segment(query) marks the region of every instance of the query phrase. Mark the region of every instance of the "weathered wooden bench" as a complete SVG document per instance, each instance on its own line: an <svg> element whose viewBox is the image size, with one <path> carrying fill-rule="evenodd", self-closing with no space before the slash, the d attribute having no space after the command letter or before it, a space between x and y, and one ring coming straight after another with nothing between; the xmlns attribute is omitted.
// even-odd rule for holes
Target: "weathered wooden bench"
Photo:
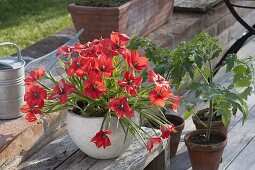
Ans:
<svg viewBox="0 0 255 170"><path fill-rule="evenodd" d="M88 170L99 170L103 169L118 170L128 170L126 169L135 170L140 170L144 169L151 170L166 170L170 168L170 150L169 139L165 139L150 152L148 152L145 146L139 139L135 139L129 148L122 155L117 158L106 160L99 160L92 158L88 156L80 150L77 147L72 141L67 132L60 137L50 143L44 147L38 152L29 159L21 164L18 169L28 170L45 169L54 169L61 170L72 169L79 170L77 169ZM143 127L149 133L153 133L152 129Z"/></svg>

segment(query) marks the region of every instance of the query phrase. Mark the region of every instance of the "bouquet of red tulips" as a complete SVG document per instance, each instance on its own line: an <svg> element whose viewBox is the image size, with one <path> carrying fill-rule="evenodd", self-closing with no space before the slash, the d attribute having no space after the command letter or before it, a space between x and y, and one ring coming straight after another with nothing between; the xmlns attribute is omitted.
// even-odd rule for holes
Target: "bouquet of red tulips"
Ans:
<svg viewBox="0 0 255 170"><path fill-rule="evenodd" d="M31 71L29 76L25 78L25 82L27 89L24 99L26 103L20 110L27 115L24 117L31 122L36 121L38 116L42 116L47 113L54 112L65 109L70 109L76 114L86 117L104 117L104 120L111 118L113 116L118 118L118 123L129 132L135 136L138 134L143 139L148 138L147 148L150 152L153 146L161 142L163 138L168 138L170 134L174 132L174 126L167 120L162 112L162 107L169 107L175 111L177 110L181 97L173 94L170 88L170 83L161 76L157 74L149 67L147 58L140 55L138 51L130 51L127 46L129 39L128 35L112 32L110 38L102 39L96 39L85 44L81 44L77 43L72 46L63 46L59 48L59 52L56 55L60 64L65 69L66 74L60 75L62 79L58 80L42 67L37 70ZM98 147L106 147L111 145L111 141L108 137L111 133L106 122L103 121L101 129L91 140ZM161 136L148 134L142 129L140 125L133 121L135 111L142 122L150 125L152 128L157 127L162 131ZM48 79L54 84L54 88L48 87L41 82L41 79ZM147 80L143 80L142 74L147 76Z"/></svg>

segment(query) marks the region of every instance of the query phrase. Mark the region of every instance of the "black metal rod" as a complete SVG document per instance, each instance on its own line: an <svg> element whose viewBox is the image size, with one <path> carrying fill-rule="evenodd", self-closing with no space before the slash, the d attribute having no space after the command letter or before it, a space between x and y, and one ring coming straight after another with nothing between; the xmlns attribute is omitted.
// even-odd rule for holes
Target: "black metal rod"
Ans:
<svg viewBox="0 0 255 170"><path fill-rule="evenodd" d="M255 6L245 6L233 4L231 5L238 8L244 8L251 9L255 9Z"/></svg>
<svg viewBox="0 0 255 170"><path fill-rule="evenodd" d="M217 71L218 73L219 67L221 67L224 61L229 54L235 54L240 50L243 45L247 40L247 39L253 35L255 35L250 32L248 32L245 34L234 43L228 50L221 59L216 66L214 70L214 75L216 75ZM254 26L255 28L255 25Z"/></svg>
<svg viewBox="0 0 255 170"><path fill-rule="evenodd" d="M241 24L249 31L246 33L233 44L224 55L221 59L216 66L214 70L214 77L218 71L219 71L220 66L221 67L224 62L226 58L229 54L236 54L241 48L247 40L247 39L253 35L255 35L255 23L252 27L245 22L237 13L235 9L233 8L233 4L230 3L230 0L224 0L225 3L232 14L237 20Z"/></svg>
<svg viewBox="0 0 255 170"><path fill-rule="evenodd" d="M255 34L255 29L253 28L249 25L237 14L236 10L235 10L230 2L230 0L224 0L225 3L232 14L240 23L241 24L249 31L254 34Z"/></svg>

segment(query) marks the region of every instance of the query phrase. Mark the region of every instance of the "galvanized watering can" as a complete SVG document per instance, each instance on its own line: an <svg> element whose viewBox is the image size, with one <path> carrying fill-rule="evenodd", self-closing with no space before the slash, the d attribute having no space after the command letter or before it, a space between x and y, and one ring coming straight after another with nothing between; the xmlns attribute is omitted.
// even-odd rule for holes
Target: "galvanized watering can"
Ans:
<svg viewBox="0 0 255 170"><path fill-rule="evenodd" d="M24 69L25 62L21 57L21 55L19 47L15 44L8 42L2 42L4 43L0 43L0 46L9 45L11 45L15 47L17 51L17 57L13 57L9 56L9 57L0 58L0 119L12 119L21 116L20 108L24 103L24 97L25 91L24 78L25 74Z"/></svg>

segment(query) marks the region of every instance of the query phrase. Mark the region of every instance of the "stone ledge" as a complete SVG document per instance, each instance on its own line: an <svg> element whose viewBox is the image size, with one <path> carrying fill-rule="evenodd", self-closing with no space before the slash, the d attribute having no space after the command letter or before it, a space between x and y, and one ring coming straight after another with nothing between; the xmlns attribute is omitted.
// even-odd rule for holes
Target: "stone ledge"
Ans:
<svg viewBox="0 0 255 170"><path fill-rule="evenodd" d="M216 5L220 2L223 0L220 0L189 0L175 0L174 10L175 9L177 11L182 11L199 12L205 12Z"/></svg>

